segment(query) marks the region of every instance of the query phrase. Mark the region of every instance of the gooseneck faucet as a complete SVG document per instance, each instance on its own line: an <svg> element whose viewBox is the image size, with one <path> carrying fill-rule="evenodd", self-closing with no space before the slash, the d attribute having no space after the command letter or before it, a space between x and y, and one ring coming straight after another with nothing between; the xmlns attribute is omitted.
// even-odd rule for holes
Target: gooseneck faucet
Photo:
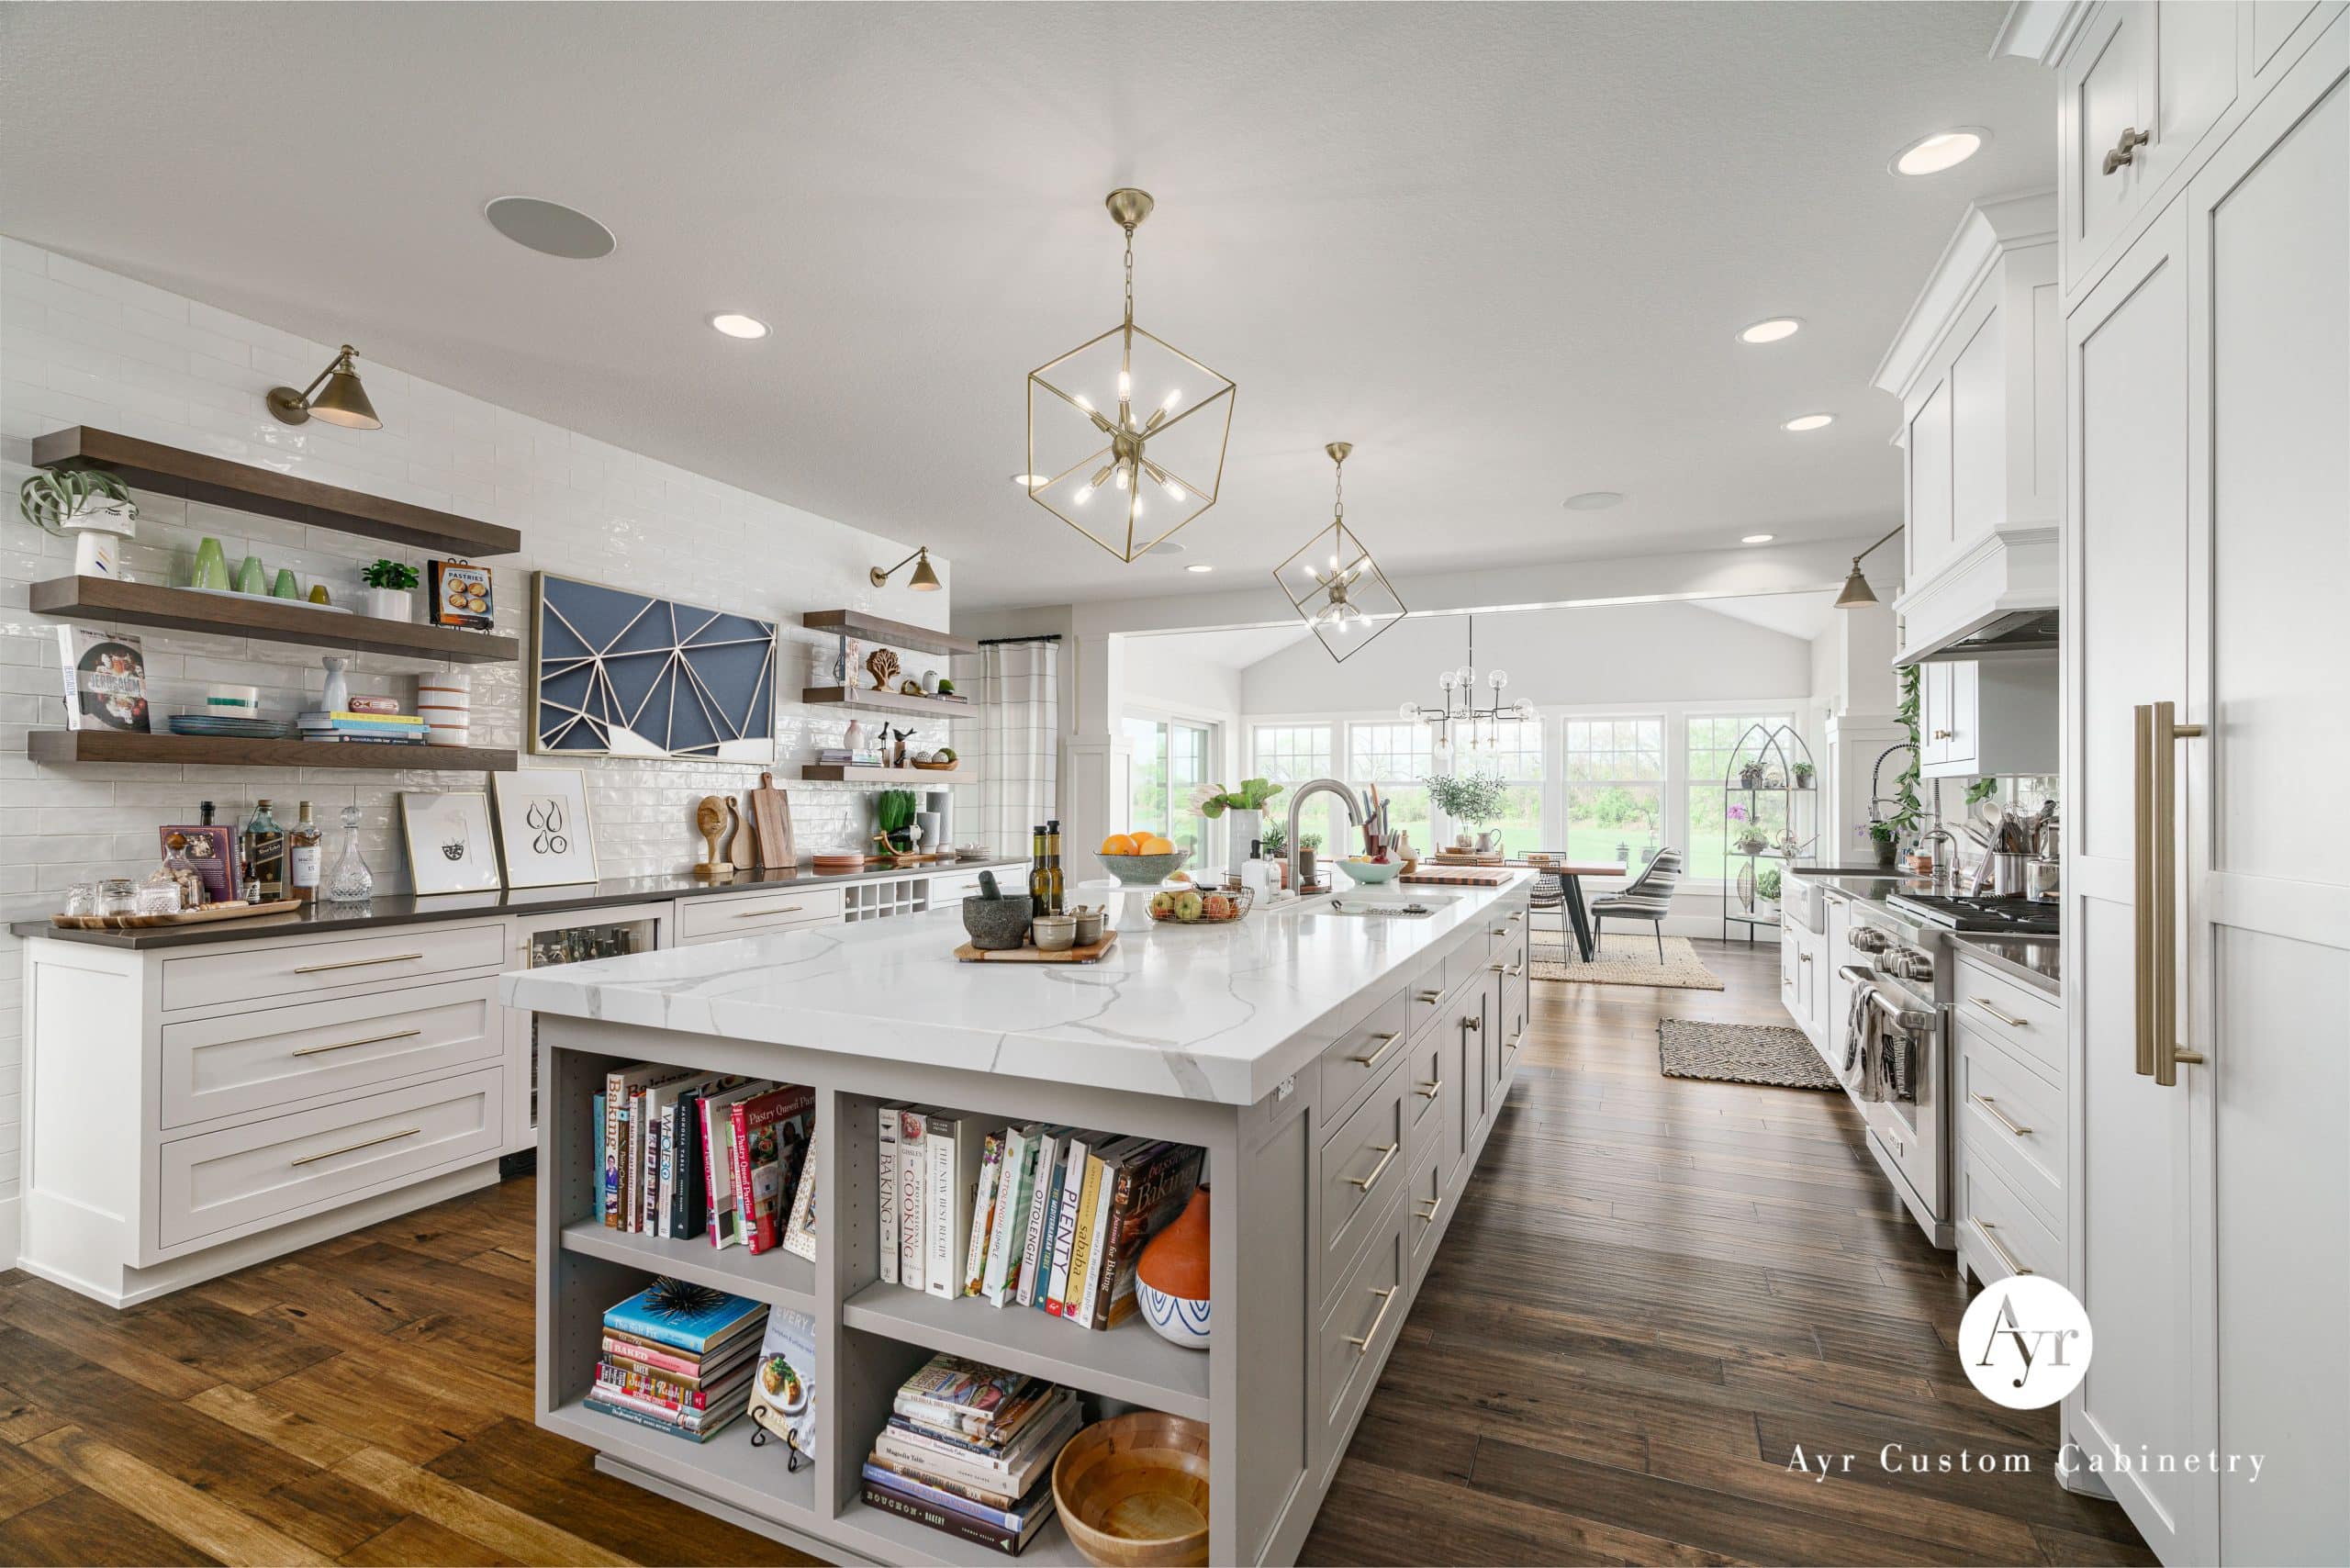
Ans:
<svg viewBox="0 0 2350 1568"><path fill-rule="evenodd" d="M1292 791L1286 823L1285 853L1291 890L1303 893L1304 884L1299 872L1299 857L1302 851L1300 836L1302 810L1308 797L1318 792L1335 793L1344 801L1350 823L1357 828L1364 827L1366 820L1361 805L1352 789L1340 780L1321 777L1299 786Z"/></svg>

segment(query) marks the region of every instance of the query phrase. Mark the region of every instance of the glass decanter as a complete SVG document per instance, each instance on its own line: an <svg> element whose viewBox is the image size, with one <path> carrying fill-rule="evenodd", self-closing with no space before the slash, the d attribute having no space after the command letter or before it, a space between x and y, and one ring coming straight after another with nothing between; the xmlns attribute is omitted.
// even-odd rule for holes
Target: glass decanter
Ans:
<svg viewBox="0 0 2350 1568"><path fill-rule="evenodd" d="M361 812L356 805L341 808L342 836L338 857L320 888L320 897L333 902L362 902L371 899L375 879L359 849Z"/></svg>

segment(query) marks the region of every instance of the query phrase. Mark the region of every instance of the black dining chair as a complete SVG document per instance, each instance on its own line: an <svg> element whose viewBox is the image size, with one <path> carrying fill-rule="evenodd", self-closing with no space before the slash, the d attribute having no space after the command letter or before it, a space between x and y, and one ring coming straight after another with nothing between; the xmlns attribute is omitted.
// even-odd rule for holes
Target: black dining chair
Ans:
<svg viewBox="0 0 2350 1568"><path fill-rule="evenodd" d="M1621 891L1593 900L1590 906L1595 931L1600 934L1597 945L1604 949L1605 921L1611 916L1622 920L1649 922L1655 930L1660 966L1666 961L1662 941L1662 923L1670 911L1673 895L1682 872L1682 859L1678 851L1661 849L1638 879Z"/></svg>
<svg viewBox="0 0 2350 1568"><path fill-rule="evenodd" d="M1571 928L1563 879L1556 875L1539 874L1529 894L1529 936L1536 924L1534 916L1543 912L1555 913L1559 924L1561 944L1566 961L1572 962L1578 957Z"/></svg>

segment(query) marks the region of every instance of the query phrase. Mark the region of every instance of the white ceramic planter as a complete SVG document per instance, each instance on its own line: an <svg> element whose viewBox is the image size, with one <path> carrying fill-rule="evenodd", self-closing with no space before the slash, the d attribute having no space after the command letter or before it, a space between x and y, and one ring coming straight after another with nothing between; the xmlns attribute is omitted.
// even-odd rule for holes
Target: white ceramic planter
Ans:
<svg viewBox="0 0 2350 1568"><path fill-rule="evenodd" d="M414 617L414 595L412 590L386 589L369 587L364 589L366 615L374 618L402 622L413 622Z"/></svg>

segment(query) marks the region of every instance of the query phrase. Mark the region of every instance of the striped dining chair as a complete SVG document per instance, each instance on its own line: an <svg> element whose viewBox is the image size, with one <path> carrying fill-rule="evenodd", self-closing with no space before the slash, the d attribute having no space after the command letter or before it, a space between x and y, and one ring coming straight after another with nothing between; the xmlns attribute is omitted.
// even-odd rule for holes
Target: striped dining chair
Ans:
<svg viewBox="0 0 2350 1568"><path fill-rule="evenodd" d="M1646 921L1654 927L1661 967L1665 960L1662 939L1662 923L1669 913L1673 892L1682 873L1682 857L1677 850L1661 849L1638 879L1621 891L1595 899L1590 905L1597 946L1604 947L1605 921L1610 917L1631 921Z"/></svg>

